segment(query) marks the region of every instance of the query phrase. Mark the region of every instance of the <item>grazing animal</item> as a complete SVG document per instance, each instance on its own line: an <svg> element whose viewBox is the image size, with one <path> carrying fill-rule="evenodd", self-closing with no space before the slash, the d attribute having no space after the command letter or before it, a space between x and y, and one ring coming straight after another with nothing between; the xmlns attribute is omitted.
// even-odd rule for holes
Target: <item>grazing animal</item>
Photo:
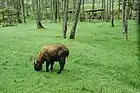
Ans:
<svg viewBox="0 0 140 93"><path fill-rule="evenodd" d="M49 72L49 65L51 64L50 70L52 71L53 70L53 66L55 61L59 61L60 69L58 72L59 75L64 68L66 57L70 56L69 55L69 50L65 45L61 44L53 44L51 45L45 45L40 51L38 55L37 59L35 59L34 63L34 67L35 71L37 71L42 70L42 66L45 61L46 61L46 72Z"/></svg>

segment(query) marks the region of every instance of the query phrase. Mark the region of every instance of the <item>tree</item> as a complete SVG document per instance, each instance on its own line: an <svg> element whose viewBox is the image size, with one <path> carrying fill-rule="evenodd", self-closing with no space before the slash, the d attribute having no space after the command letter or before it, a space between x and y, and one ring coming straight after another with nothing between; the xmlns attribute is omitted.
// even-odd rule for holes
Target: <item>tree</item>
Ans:
<svg viewBox="0 0 140 93"><path fill-rule="evenodd" d="M85 20L85 16L84 9L84 0L82 0L82 11L80 15L81 15L80 18L80 20L81 22Z"/></svg>
<svg viewBox="0 0 140 93"><path fill-rule="evenodd" d="M118 3L118 20L120 20L120 8L121 0L119 0Z"/></svg>
<svg viewBox="0 0 140 93"><path fill-rule="evenodd" d="M106 7L106 21L108 22L109 21L109 17L107 16L109 16L108 11L109 13L108 8L109 4L109 0L106 0L106 4L107 2Z"/></svg>
<svg viewBox="0 0 140 93"><path fill-rule="evenodd" d="M41 22L40 9L41 11L40 6L40 0L36 0L36 16L37 28L40 29L40 28L44 28Z"/></svg>
<svg viewBox="0 0 140 93"><path fill-rule="evenodd" d="M78 18L80 10L81 2L81 0L78 0L78 1L75 13L74 17L74 21L71 31L70 37L68 38L73 39L75 38L76 29L78 22Z"/></svg>
<svg viewBox="0 0 140 93"><path fill-rule="evenodd" d="M26 22L25 11L25 7L24 0L21 0L22 12L23 20L25 24Z"/></svg>
<svg viewBox="0 0 140 93"><path fill-rule="evenodd" d="M73 0L73 7L71 8L73 8L72 12L73 10L72 14L73 18L72 16L72 21L74 21L74 17L76 6L76 2L77 4L76 0Z"/></svg>
<svg viewBox="0 0 140 93"><path fill-rule="evenodd" d="M8 8L7 7L8 17L8 26L11 26L12 24L12 20L11 16L10 9L11 4L9 3L11 3L10 0L7 0L7 4Z"/></svg>
<svg viewBox="0 0 140 93"><path fill-rule="evenodd" d="M114 24L114 0L112 0L112 10L111 8L112 12L111 19L112 27L116 26Z"/></svg>
<svg viewBox="0 0 140 93"><path fill-rule="evenodd" d="M67 26L68 13L68 4L69 0L64 0L63 3L64 1L63 5L64 3L63 12L63 29L62 30L63 34L63 38L66 38Z"/></svg>
<svg viewBox="0 0 140 93"><path fill-rule="evenodd" d="M58 0L54 0L54 13L55 11L54 16L55 20L53 21L57 22L57 16L58 12L57 9L58 11L57 6Z"/></svg>
<svg viewBox="0 0 140 93"><path fill-rule="evenodd" d="M95 8L95 0L92 0L92 10L96 9ZM94 15L93 11L92 13L92 17Z"/></svg>
<svg viewBox="0 0 140 93"><path fill-rule="evenodd" d="M122 25L123 23L122 28L124 29L122 29L124 36L125 34L125 39L128 39L128 35L127 26L128 28L127 19L127 11L126 4L126 0L122 0Z"/></svg>

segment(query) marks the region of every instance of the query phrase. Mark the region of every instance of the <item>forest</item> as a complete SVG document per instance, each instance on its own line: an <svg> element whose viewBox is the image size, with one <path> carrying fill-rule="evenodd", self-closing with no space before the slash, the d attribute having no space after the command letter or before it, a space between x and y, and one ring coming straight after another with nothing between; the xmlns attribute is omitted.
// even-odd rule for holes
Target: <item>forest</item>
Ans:
<svg viewBox="0 0 140 93"><path fill-rule="evenodd" d="M140 0L0 0L0 93L140 93ZM67 55L65 67L61 73L57 73L61 67L60 62L55 62L53 71L46 71L47 66L47 60L42 66L42 71L35 71L35 60L40 52L43 46L48 45L55 44L59 44L57 43L65 45L69 51L69 56Z"/></svg>

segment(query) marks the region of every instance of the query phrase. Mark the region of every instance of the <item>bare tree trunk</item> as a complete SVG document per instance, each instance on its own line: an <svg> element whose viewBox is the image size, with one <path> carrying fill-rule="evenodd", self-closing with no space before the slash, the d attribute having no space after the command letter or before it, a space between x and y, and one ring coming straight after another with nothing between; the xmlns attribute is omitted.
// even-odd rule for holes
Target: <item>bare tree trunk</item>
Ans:
<svg viewBox="0 0 140 93"><path fill-rule="evenodd" d="M51 20L54 20L53 13L54 15L53 10L53 0L51 0L50 4L51 2Z"/></svg>
<svg viewBox="0 0 140 93"><path fill-rule="evenodd" d="M73 14L72 21L74 21L74 17L76 6L76 2L77 4L76 0L73 0L73 8L72 12L73 10L72 16Z"/></svg>
<svg viewBox="0 0 140 93"><path fill-rule="evenodd" d="M108 15L109 17L108 12L108 5L109 1L107 0L106 1L107 5L106 10L106 20L108 23L109 20L109 18Z"/></svg>
<svg viewBox="0 0 140 93"><path fill-rule="evenodd" d="M55 13L54 18L55 18L55 22L57 22L57 12L58 14L57 9L57 0L55 0L54 3L54 9Z"/></svg>
<svg viewBox="0 0 140 93"><path fill-rule="evenodd" d="M59 0L58 0L57 4L58 8L57 9L58 13L58 17L59 21L61 21L60 10L61 9L60 6L61 4Z"/></svg>
<svg viewBox="0 0 140 93"><path fill-rule="evenodd" d="M64 1L63 14L63 30L62 28L63 32L62 30L63 34L63 38L66 38L67 26L68 13L68 6L69 0L64 0L63 3Z"/></svg>
<svg viewBox="0 0 140 93"><path fill-rule="evenodd" d="M119 0L118 3L118 20L120 20L120 6L121 0Z"/></svg>
<svg viewBox="0 0 140 93"><path fill-rule="evenodd" d="M82 16L80 16L80 20L82 23L85 19L84 6L84 0L82 0L82 11L80 15Z"/></svg>
<svg viewBox="0 0 140 93"><path fill-rule="evenodd" d="M38 29L43 28L44 28L41 22L40 11L40 0L36 0L36 17L37 27Z"/></svg>
<svg viewBox="0 0 140 93"><path fill-rule="evenodd" d="M95 8L95 0L92 0L92 10L96 9ZM93 11L92 13L92 17L94 15Z"/></svg>
<svg viewBox="0 0 140 93"><path fill-rule="evenodd" d="M123 29L122 28L123 32L124 36L125 34L125 39L128 39L128 36L127 25L128 27L127 22L127 13L126 2L127 4L126 0L122 0L122 21L123 27L122 25Z"/></svg>
<svg viewBox="0 0 140 93"><path fill-rule="evenodd" d="M24 0L21 0L21 2L22 14L24 23L26 24L26 20L25 13L25 7Z"/></svg>
<svg viewBox="0 0 140 93"><path fill-rule="evenodd" d="M111 0L109 0L109 18L111 21L111 13L112 15L111 10L111 2L112 4Z"/></svg>
<svg viewBox="0 0 140 93"><path fill-rule="evenodd" d="M114 0L112 0L112 14L111 21L112 27L115 27L114 22Z"/></svg>
<svg viewBox="0 0 140 93"><path fill-rule="evenodd" d="M78 18L80 10L81 2L81 0L78 0L76 11L74 17L74 21L71 31L70 37L68 38L73 39L75 38L76 29L78 22Z"/></svg>
<svg viewBox="0 0 140 93"><path fill-rule="evenodd" d="M11 4L10 0L7 0L8 10L7 9L8 13L8 25L6 26L12 26L12 19L11 14L9 9L10 7L10 2Z"/></svg>

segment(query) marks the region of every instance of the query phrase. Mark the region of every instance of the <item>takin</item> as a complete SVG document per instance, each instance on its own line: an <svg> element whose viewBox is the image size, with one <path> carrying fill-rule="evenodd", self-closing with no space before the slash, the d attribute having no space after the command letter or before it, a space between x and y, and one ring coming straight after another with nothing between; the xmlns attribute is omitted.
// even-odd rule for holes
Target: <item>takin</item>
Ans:
<svg viewBox="0 0 140 93"><path fill-rule="evenodd" d="M46 72L49 72L49 65L51 64L50 70L52 71L53 70L53 66L55 61L58 61L60 66L60 70L58 72L59 75L64 68L66 57L68 58L69 54L69 50L65 45L61 44L53 44L51 45L45 45L40 51L37 57L34 61L34 67L35 71L37 71L42 70L42 66L45 61L46 61Z"/></svg>

